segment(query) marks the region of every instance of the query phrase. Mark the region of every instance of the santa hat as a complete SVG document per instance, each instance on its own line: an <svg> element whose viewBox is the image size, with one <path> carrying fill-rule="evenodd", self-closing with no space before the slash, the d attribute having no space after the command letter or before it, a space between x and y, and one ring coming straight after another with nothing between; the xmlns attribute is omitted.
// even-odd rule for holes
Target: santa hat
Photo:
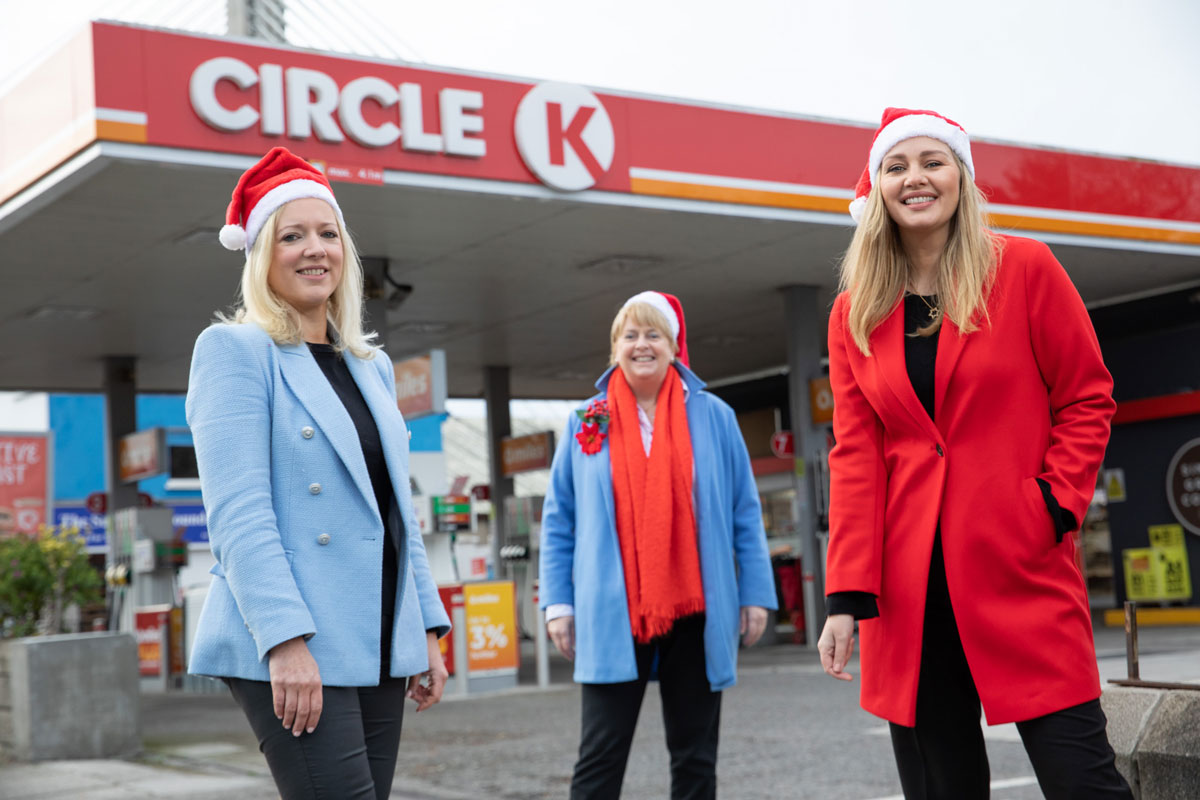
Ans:
<svg viewBox="0 0 1200 800"><path fill-rule="evenodd" d="M654 291L644 291L629 298L622 307L622 311L634 304L643 303L651 306L665 317L671 329L670 332L678 347L677 359L686 367L689 363L686 341L686 331L684 314L681 303L676 296L666 293Z"/></svg>
<svg viewBox="0 0 1200 800"><path fill-rule="evenodd" d="M253 246L264 224L274 211L294 200L305 198L315 198L323 200L331 206L344 227L344 220L329 183L322 172L284 147L275 147L241 176L234 190L226 215L226 224L219 233L219 240L224 247L231 250L243 249L248 253Z"/></svg>
<svg viewBox="0 0 1200 800"><path fill-rule="evenodd" d="M917 137L929 137L945 143L962 160L973 180L975 174L968 135L961 125L933 111L896 108L889 107L884 111L880 125L875 134L869 152L868 164L861 176L855 190L855 198L850 205L850 213L855 222L860 222L873 181L886 154L900 142Z"/></svg>

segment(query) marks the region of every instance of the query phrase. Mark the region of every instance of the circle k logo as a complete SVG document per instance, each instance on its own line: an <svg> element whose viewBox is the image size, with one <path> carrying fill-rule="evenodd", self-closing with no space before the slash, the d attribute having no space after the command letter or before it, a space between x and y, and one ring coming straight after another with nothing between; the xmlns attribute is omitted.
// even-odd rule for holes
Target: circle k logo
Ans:
<svg viewBox="0 0 1200 800"><path fill-rule="evenodd" d="M602 178L612 164L614 153L614 133L611 120L601 102L591 91L578 85L548 82L533 87L519 103L514 123L516 144L524 163L545 185L564 191L577 191L591 188Z"/></svg>

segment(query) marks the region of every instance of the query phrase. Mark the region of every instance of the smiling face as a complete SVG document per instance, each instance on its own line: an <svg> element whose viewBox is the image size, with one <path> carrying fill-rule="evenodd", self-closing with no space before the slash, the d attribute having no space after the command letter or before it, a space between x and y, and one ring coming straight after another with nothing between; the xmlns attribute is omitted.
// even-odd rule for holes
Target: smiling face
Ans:
<svg viewBox="0 0 1200 800"><path fill-rule="evenodd" d="M674 358L674 349L668 334L664 333L655 326L641 323L629 314L614 343L615 361L631 385L636 383L656 387L661 385Z"/></svg>
<svg viewBox="0 0 1200 800"><path fill-rule="evenodd" d="M902 233L922 233L947 232L958 207L960 191L961 170L949 146L939 140L928 137L916 137L900 142L887 153L882 162L878 179L882 198L890 216Z"/></svg>
<svg viewBox="0 0 1200 800"><path fill-rule="evenodd" d="M336 215L332 207L321 199L303 198L291 202L279 209L272 248L272 255L267 284L275 294L294 308L305 318L318 321L322 329L328 300L340 283L343 272L343 248Z"/></svg>

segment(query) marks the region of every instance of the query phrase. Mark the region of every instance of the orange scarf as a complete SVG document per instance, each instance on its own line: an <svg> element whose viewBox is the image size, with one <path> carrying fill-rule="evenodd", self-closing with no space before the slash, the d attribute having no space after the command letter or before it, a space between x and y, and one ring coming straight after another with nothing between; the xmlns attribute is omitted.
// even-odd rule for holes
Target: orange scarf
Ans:
<svg viewBox="0 0 1200 800"><path fill-rule="evenodd" d="M639 429L637 401L622 371L617 367L609 379L607 390L610 413L610 454L617 527L626 584L631 625L635 641L643 644L670 631L676 619L705 610L693 506L693 458L681 380L675 369L670 369L657 396L651 451L647 458Z"/></svg>

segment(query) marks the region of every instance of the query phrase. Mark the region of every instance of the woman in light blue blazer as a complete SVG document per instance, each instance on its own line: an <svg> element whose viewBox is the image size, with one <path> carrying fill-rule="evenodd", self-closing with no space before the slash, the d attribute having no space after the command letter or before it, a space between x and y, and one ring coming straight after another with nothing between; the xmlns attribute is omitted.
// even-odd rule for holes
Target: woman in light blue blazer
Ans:
<svg viewBox="0 0 1200 800"><path fill-rule="evenodd" d="M542 519L540 596L555 647L575 662L574 679L582 685L582 734L571 790L571 800L612 800L618 797L647 679L658 677L671 765L671 798L715 798L720 692L735 683L739 634L747 647L757 641L776 602L760 507L747 451L732 409L712 394L688 368L684 316L678 299L666 293L644 292L628 300L611 324L611 366L596 383L599 393L571 417L554 459Z"/></svg>
<svg viewBox="0 0 1200 800"><path fill-rule="evenodd" d="M406 694L422 711L439 701L447 676L437 641L450 627L433 581L412 504L408 468L408 432L397 408L393 367L362 330L362 270L327 179L312 166L280 146L241 176L220 239L227 248L246 250L239 309L200 334L193 354L186 409L194 439L210 538L217 563L192 646L189 672L224 678L256 734L283 798L387 798L392 784Z"/></svg>

